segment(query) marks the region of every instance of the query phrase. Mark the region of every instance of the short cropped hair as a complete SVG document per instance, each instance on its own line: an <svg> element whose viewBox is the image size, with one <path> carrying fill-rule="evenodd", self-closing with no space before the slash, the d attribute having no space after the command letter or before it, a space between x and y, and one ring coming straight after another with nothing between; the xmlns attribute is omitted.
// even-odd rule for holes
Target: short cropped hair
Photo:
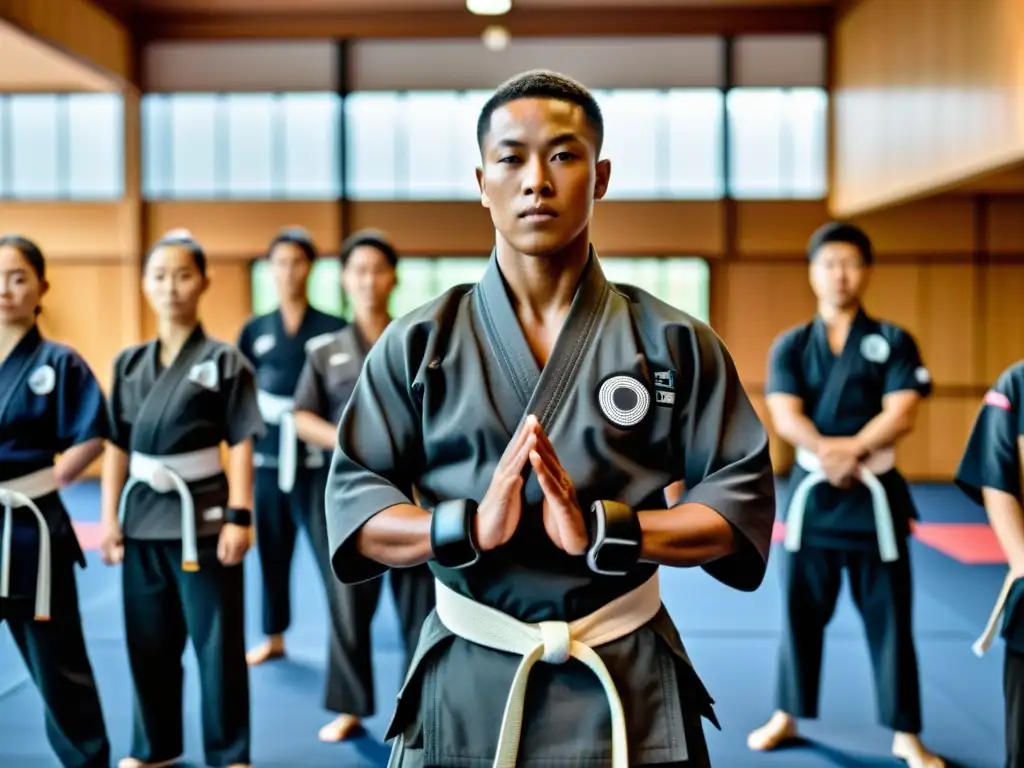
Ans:
<svg viewBox="0 0 1024 768"><path fill-rule="evenodd" d="M368 246L376 249L381 253L392 268L396 268L399 260L398 251L383 232L375 229L364 229L354 233L347 238L342 245L340 255L340 260L343 270L347 265L351 254L359 247Z"/></svg>
<svg viewBox="0 0 1024 768"><path fill-rule="evenodd" d="M482 150L485 137L490 129L491 117L494 111L513 101L529 98L546 98L571 102L581 107L596 138L596 149L599 156L603 144L604 128L603 115L597 102L587 88L572 78L555 72L544 70L532 70L517 75L502 83L483 106L478 117L477 128L478 147Z"/></svg>
<svg viewBox="0 0 1024 768"><path fill-rule="evenodd" d="M309 262L314 264L318 257L318 250L309 232L301 227L288 227L278 232L268 247L267 252L268 259L276 246L282 244L292 244L299 248Z"/></svg>
<svg viewBox="0 0 1024 768"><path fill-rule="evenodd" d="M814 260L819 249L829 243L844 243L854 246L859 252L865 265L870 266L874 263L874 250L870 239L864 231L855 225L844 222L831 222L822 226L813 233L808 243L807 254L810 261Z"/></svg>

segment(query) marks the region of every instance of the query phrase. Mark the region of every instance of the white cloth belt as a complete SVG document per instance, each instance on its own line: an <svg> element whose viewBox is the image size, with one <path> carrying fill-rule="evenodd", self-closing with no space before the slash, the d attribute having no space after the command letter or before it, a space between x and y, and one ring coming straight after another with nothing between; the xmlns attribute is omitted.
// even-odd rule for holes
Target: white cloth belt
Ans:
<svg viewBox="0 0 1024 768"><path fill-rule="evenodd" d="M531 669L538 660L553 664L561 664L574 657L590 668L602 683L611 709L612 737L612 768L628 768L628 737L623 707L613 681L603 661L593 649L633 633L656 616L662 606L657 573L639 587L607 604L590 615L572 622L551 621L534 624L523 623L501 612L458 594L436 580L436 609L441 622L454 634L472 643L523 657L514 677L502 720L494 768L515 768L521 733L527 682Z"/></svg>
<svg viewBox="0 0 1024 768"><path fill-rule="evenodd" d="M199 570L195 507L193 497L186 483L215 477L223 472L219 446L212 447L175 455L153 456L132 452L129 464L129 478L123 489L119 505L119 518L124 523L127 499L132 488L136 483L143 482L159 494L177 492L181 501L182 570L193 572Z"/></svg>
<svg viewBox="0 0 1024 768"><path fill-rule="evenodd" d="M258 390L257 395L257 403L262 418L265 423L279 426L278 473L278 486L282 492L289 493L294 487L298 462L297 449L297 431L294 414L294 399Z"/></svg>
<svg viewBox="0 0 1024 768"><path fill-rule="evenodd" d="M0 546L0 598L8 598L10 594L10 571L12 555L13 509L24 507L32 511L35 517L39 536L39 545L36 584L35 620L47 622L50 618L51 586L51 543L49 527L45 517L34 501L57 491L58 485L53 467L47 467L23 476L0 482L0 504L4 511L2 540Z"/></svg>
<svg viewBox="0 0 1024 768"><path fill-rule="evenodd" d="M895 466L895 450L890 447L872 453L860 464L857 479L865 485L871 494L878 545L881 558L884 562L894 562L900 557L892 512L886 492L877 476L889 471ZM828 481L816 454L799 447L796 452L796 463L809 473L794 490L786 517L785 532L785 548L791 552L800 551L805 513L810 492L820 483Z"/></svg>
<svg viewBox="0 0 1024 768"><path fill-rule="evenodd" d="M973 653L980 658L988 651L999 631L1002 619L1012 586L1016 580L1012 572L1008 573L994 607L982 634L972 646Z"/></svg>

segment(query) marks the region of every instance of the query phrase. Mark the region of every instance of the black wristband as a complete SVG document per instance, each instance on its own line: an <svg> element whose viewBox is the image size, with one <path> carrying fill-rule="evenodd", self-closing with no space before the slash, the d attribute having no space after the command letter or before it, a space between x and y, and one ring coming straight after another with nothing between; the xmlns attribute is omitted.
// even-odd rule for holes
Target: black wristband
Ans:
<svg viewBox="0 0 1024 768"><path fill-rule="evenodd" d="M250 510L244 508L234 507L229 507L226 512L224 519L225 523L233 524L244 527L250 527L252 524L252 514Z"/></svg>
<svg viewBox="0 0 1024 768"><path fill-rule="evenodd" d="M636 512L630 506L614 501L596 501L591 505L588 526L589 545L586 555L588 566L594 573L619 576L628 574L637 564L640 558L642 533Z"/></svg>
<svg viewBox="0 0 1024 768"><path fill-rule="evenodd" d="M447 500L441 502L434 507L431 518L430 538L434 559L443 567L455 569L464 568L475 564L480 558L480 552L473 533L473 522L477 509L477 503L471 500Z"/></svg>

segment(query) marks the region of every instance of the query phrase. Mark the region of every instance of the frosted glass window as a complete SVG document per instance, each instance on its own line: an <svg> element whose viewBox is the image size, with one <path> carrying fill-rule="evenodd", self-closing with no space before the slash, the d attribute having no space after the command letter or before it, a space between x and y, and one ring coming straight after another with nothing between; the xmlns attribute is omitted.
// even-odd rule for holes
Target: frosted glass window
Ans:
<svg viewBox="0 0 1024 768"><path fill-rule="evenodd" d="M396 132L402 113L399 94L378 92L353 94L345 98L346 132L346 189L349 197L356 199L395 199L404 181L399 179Z"/></svg>
<svg viewBox="0 0 1024 768"><path fill-rule="evenodd" d="M8 189L9 166L8 164L10 153L8 123L7 117L9 112L8 98L0 93L0 199L11 196Z"/></svg>
<svg viewBox="0 0 1024 768"><path fill-rule="evenodd" d="M123 100L119 94L75 94L67 96L68 156L67 193L72 198L95 198L100 199L121 198L124 187L124 127Z"/></svg>
<svg viewBox="0 0 1024 768"><path fill-rule="evenodd" d="M714 199L724 196L723 157L724 153L723 132L725 102L722 92L716 89L686 89L670 91L666 97L669 191L672 198L687 199Z"/></svg>
<svg viewBox="0 0 1024 768"><path fill-rule="evenodd" d="M227 181L228 196L234 198L270 198L274 196L274 148L275 98L272 94L232 94L224 102L227 142Z"/></svg>
<svg viewBox="0 0 1024 768"><path fill-rule="evenodd" d="M218 96L208 94L176 94L169 104L171 169L170 178L170 189L175 197L218 197L217 133Z"/></svg>
<svg viewBox="0 0 1024 768"><path fill-rule="evenodd" d="M481 167L481 159L477 137L477 123L480 111L491 95L491 91L471 91L463 94L458 107L458 121L454 133L456 140L456 156L455 183L452 199L480 200L480 193L476 178L476 170Z"/></svg>
<svg viewBox="0 0 1024 768"><path fill-rule="evenodd" d="M142 180L143 195L147 199L159 199L171 196L171 167L170 100L162 95L144 95L141 100Z"/></svg>
<svg viewBox="0 0 1024 768"><path fill-rule="evenodd" d="M329 93L287 94L282 99L285 155L283 184L285 197L295 199L332 199L340 196L340 174L338 152L341 111L339 96Z"/></svg>
<svg viewBox="0 0 1024 768"><path fill-rule="evenodd" d="M823 89L787 89L752 88L730 90L727 100L731 152L730 185L732 195L737 198L824 197L827 184L827 170L826 143L827 97Z"/></svg>
<svg viewBox="0 0 1024 768"><path fill-rule="evenodd" d="M789 120L791 136L791 192L793 197L819 199L827 196L828 179L827 158L828 151L827 140L828 96L823 89L796 89L790 92L789 103Z"/></svg>
<svg viewBox="0 0 1024 768"><path fill-rule="evenodd" d="M10 162L9 178L10 184L9 194L16 198L42 199L59 197L63 187L59 178L59 163L61 155L59 124L63 121L57 95L33 95L10 95L8 99Z"/></svg>
<svg viewBox="0 0 1024 768"><path fill-rule="evenodd" d="M604 136L602 157L610 160L612 168L609 188L605 199L662 197L667 185L667 175L664 171L664 153L659 151L665 147L664 93L652 90L624 90L611 92L605 91L596 92L595 96L601 108L604 121Z"/></svg>
<svg viewBox="0 0 1024 768"><path fill-rule="evenodd" d="M398 183L402 197L419 200L450 199L458 185L459 155L457 129L460 116L460 94L453 92L418 92L403 95L399 127L401 167Z"/></svg>

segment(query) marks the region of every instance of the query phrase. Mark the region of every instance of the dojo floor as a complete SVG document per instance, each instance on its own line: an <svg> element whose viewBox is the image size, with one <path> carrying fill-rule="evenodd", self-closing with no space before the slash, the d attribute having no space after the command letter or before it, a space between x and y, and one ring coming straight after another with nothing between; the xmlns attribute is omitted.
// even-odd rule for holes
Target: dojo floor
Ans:
<svg viewBox="0 0 1024 768"><path fill-rule="evenodd" d="M750 595L729 591L699 571L663 571L663 595L697 667L716 700L722 733L705 724L716 768L904 766L889 756L890 735L876 724L872 678L862 630L846 590L827 636L820 721L804 724L806 744L763 756L747 751L745 735L771 713L781 601L776 559L761 590ZM912 546L915 566L915 617L921 675L926 740L953 764L974 768L998 768L1002 765L1001 642L982 660L975 658L969 647L981 629L1006 571L982 515L951 486L921 486L915 489L924 517ZM293 582L295 624L287 637L291 658L255 669L251 675L254 735L253 756L256 768L384 766L389 750L380 741L397 687L401 656L393 605L386 596L375 622L375 660L380 714L368 721L369 736L343 745L320 745L315 734L328 716L320 707L326 640L322 590L306 543L299 547ZM88 568L78 574L88 649L96 670L115 758L125 755L130 741L130 687L120 606L120 581L116 570L105 568L92 550ZM41 768L55 765L45 738L41 702L24 669L7 629L0 627L0 768ZM196 667L189 650L186 655L187 765L202 766ZM94 542L99 486L85 482L65 495L85 542ZM247 558L248 632L253 641L259 636L258 562Z"/></svg>

